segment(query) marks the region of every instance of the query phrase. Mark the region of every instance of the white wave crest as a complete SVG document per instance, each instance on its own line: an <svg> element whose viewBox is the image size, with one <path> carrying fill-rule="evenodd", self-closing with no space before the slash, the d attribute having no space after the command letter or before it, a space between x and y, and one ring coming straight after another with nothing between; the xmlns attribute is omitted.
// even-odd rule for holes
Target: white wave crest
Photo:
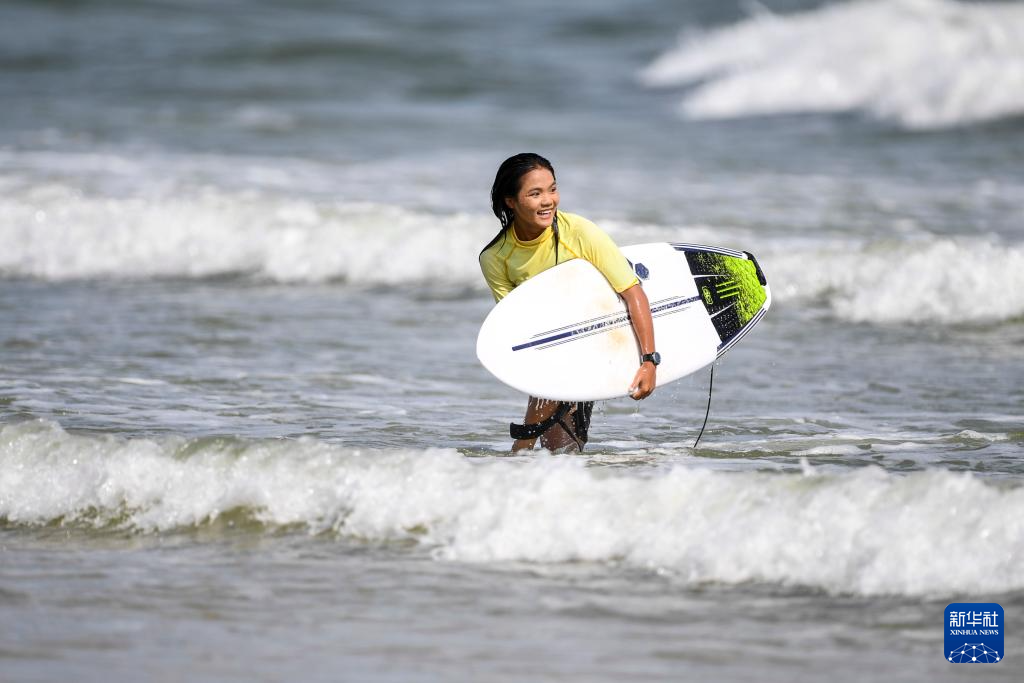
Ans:
<svg viewBox="0 0 1024 683"><path fill-rule="evenodd" d="M656 59L640 74L643 82L652 86L694 85L681 104L684 115L698 120L787 113L861 111L915 130L963 125L1024 114L1024 7L1014 3L961 3L948 0L856 0L783 17L762 10L736 25L683 37L679 46Z"/></svg>
<svg viewBox="0 0 1024 683"><path fill-rule="evenodd" d="M340 281L357 285L486 289L476 260L479 250L493 234L495 222L489 215L439 214L391 206L332 202L267 193L212 190L153 197L92 195L65 186L34 184L0 196L0 277L30 277L54 281L88 278L200 278L239 274L286 284ZM826 236L794 239L768 236L748 230L703 226L676 227L600 221L620 245L652 241L690 241L752 250L765 268L777 303L824 301L840 319L859 322L914 323L999 322L1024 318L1024 244L1004 244L997 237L940 237L921 230L889 241L838 240Z"/></svg>
<svg viewBox="0 0 1024 683"><path fill-rule="evenodd" d="M448 560L479 562L516 561L542 563L578 561L612 563L668 571L689 582L736 583L754 581L810 586L838 593L923 595L1009 591L1024 588L1024 565L1014 559L1024 553L1024 488L999 488L969 475L936 471L896 477L874 468L841 475L742 473L676 467L659 472L585 468L583 459L543 457L517 461L465 458L450 450L365 452L317 442L159 441L74 436L52 423L36 422L0 428L0 518L8 524L89 523L155 531L207 523L229 510L243 509L267 525L303 524L310 529L375 540L416 540Z"/></svg>
<svg viewBox="0 0 1024 683"><path fill-rule="evenodd" d="M810 246L762 255L759 259L773 285L773 294L780 303L804 300L824 300L841 319L857 322L888 323L927 322L945 324L972 322L1000 322L1024 317L1024 245L1009 246L980 239L929 238L920 241L820 246Z"/></svg>
<svg viewBox="0 0 1024 683"><path fill-rule="evenodd" d="M93 278L207 277L228 274L248 274L281 282L316 282L338 280L370 285L427 282L470 284L480 279L475 254L489 237L492 221L462 214L435 215L386 206L319 202L300 198L287 199L256 193L206 192L169 197L95 197L61 186L36 186L19 195L14 193L0 201L0 275L35 277L50 280Z"/></svg>

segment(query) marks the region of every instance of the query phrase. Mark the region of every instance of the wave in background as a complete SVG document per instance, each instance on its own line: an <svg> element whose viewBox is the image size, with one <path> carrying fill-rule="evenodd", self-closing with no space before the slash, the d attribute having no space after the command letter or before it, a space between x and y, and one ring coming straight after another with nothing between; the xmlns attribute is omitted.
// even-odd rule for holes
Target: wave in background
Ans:
<svg viewBox="0 0 1024 683"><path fill-rule="evenodd" d="M163 197L94 196L53 182L10 192L0 202L0 276L56 281L95 278L129 279L243 277L282 283L346 282L358 286L425 287L484 290L477 263L478 249L493 235L493 218L482 214L441 214L392 206L323 201L258 192L231 192L209 188ZM614 221L600 222L620 244L680 240L748 249L757 255L771 281L777 303L809 302L823 304L842 320L881 323L941 323L1013 321L1024 317L1024 245L1006 244L996 236L945 236L918 231L899 238L774 237L753 229L694 226L672 227Z"/></svg>
<svg viewBox="0 0 1024 683"><path fill-rule="evenodd" d="M984 238L959 238L931 237L912 241L882 241L865 243L831 244L769 253L759 258L769 274L781 301L823 301L838 318L852 322L889 323L985 323L1020 320L1024 314L1024 246L1009 246Z"/></svg>
<svg viewBox="0 0 1024 683"><path fill-rule="evenodd" d="M679 46L660 56L641 73L641 81L653 87L691 86L681 105L684 115L695 120L806 112L859 112L912 129L931 129L972 124L1024 114L1024 7L1014 3L961 3L948 0L857 0L790 15L777 15L760 8L747 19L731 26L683 35Z"/></svg>
<svg viewBox="0 0 1024 683"><path fill-rule="evenodd" d="M198 196L156 199L86 197L65 188L51 187L24 203L6 202L0 211L0 238L11 246L0 254L0 275L25 276L48 280L91 278L202 278L244 275L285 283L343 281L367 285L390 285L426 282L462 285L479 278L475 259L467 258L481 241L472 228L482 223L460 215L437 217L393 207L357 204L321 204L301 199L285 200L253 194L235 195L211 191Z"/></svg>
<svg viewBox="0 0 1024 683"><path fill-rule="evenodd" d="M753 581L808 586L836 593L920 595L1011 591L1024 588L1024 488L1003 488L966 474L932 471L900 477L872 467L838 475L723 472L678 466L660 470L589 469L582 458L540 457L521 460L469 459L451 450L371 452L314 441L152 440L70 435L55 423L38 421L0 428L0 521L8 525L73 524L151 533L214 524L224 514L273 527L289 525L371 541L416 541L444 559L475 562L597 562L668 571L689 583L740 583Z"/></svg>

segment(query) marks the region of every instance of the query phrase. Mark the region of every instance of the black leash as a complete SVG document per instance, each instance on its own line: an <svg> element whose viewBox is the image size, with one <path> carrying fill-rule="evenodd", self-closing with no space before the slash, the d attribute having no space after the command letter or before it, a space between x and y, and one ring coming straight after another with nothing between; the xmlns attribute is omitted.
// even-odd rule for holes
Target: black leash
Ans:
<svg viewBox="0 0 1024 683"><path fill-rule="evenodd" d="M712 394L714 371L715 364L714 361L711 365L708 400L706 413L703 424L693 447L695 450L699 442L707 424L710 411Z"/></svg>
<svg viewBox="0 0 1024 683"><path fill-rule="evenodd" d="M538 423L526 424L522 424L510 423L509 427L510 435L513 439L534 439L539 437L557 423L566 426L562 422L565 416L571 408L572 403L561 403L552 415Z"/></svg>
<svg viewBox="0 0 1024 683"><path fill-rule="evenodd" d="M556 424L560 425L576 444L581 453L586 443L586 433L589 427L589 418L588 403L582 402L562 402L553 414L541 422L529 424L522 424L510 423L509 427L510 435L513 439L537 439ZM576 411L573 417L574 426L570 426L564 418L575 405ZM592 402L589 407L592 408Z"/></svg>

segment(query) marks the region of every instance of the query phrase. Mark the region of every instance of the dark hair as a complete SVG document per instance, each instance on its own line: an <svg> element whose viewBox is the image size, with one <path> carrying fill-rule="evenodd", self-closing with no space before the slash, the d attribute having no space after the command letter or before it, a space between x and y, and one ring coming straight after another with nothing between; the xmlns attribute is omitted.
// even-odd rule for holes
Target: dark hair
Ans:
<svg viewBox="0 0 1024 683"><path fill-rule="evenodd" d="M481 250L481 254L503 238L507 230L513 224L514 212L505 202L505 198L514 197L519 193L522 177L530 171L539 168L549 170L554 178L555 174L553 166L546 158L534 153L520 153L508 158L499 167L491 191L492 210L502 227L492 240ZM558 260L557 212L552 227L554 235L555 257L556 265Z"/></svg>

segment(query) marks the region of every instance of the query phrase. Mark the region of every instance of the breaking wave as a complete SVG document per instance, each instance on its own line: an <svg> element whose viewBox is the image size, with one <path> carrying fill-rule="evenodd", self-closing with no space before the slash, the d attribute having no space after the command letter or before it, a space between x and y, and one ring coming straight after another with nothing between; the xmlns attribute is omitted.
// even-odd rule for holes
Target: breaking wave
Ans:
<svg viewBox="0 0 1024 683"><path fill-rule="evenodd" d="M990 323L1024 318L1024 245L1011 246L979 238L932 238L926 240L905 242L898 241L810 246L770 253L759 258L774 285L772 294L780 301L822 301L841 319L855 322L956 324L973 322Z"/></svg>
<svg viewBox="0 0 1024 683"><path fill-rule="evenodd" d="M264 194L215 191L165 198L92 196L60 186L38 186L21 196L14 192L0 201L0 277L29 277L52 281L92 278L126 279L244 277L283 283L343 282L358 286L432 287L485 290L476 260L479 249L493 234L493 218L485 215L431 213L392 206L321 201ZM918 233L902 239L889 240L773 237L742 229L655 226L602 221L620 244L656 241L688 241L753 250L768 275L776 304L822 302L842 320L888 324L927 322L942 324L1016 320L1024 317L1024 245L1003 243L998 237L955 237Z"/></svg>
<svg viewBox="0 0 1024 683"><path fill-rule="evenodd" d="M59 280L91 278L202 278L241 274L288 284L339 281L373 285L428 282L467 283L479 278L476 260L465 256L476 252L490 226L465 215L436 216L388 206L329 202L210 191L197 195L160 198L90 196L68 188L53 186L33 189L26 197L10 197L0 204L0 238L8 247L0 252L0 275Z"/></svg>
<svg viewBox="0 0 1024 683"><path fill-rule="evenodd" d="M854 0L791 15L777 15L762 9L735 25L682 36L680 45L660 56L640 73L642 82L653 87L689 87L680 107L685 116L695 119L715 119L803 112L859 112L912 129L931 129L966 125L1024 115L1024 7L1014 3L961 3L948 0Z"/></svg>
<svg viewBox="0 0 1024 683"><path fill-rule="evenodd" d="M411 541L431 549L439 559L468 562L608 563L669 572L690 583L764 582L814 587L836 593L922 595L1010 591L1024 589L1024 488L1001 487L966 474L932 471L897 477L874 467L836 475L712 471L676 465L665 469L588 468L579 457L540 457L525 459L466 458L451 450L366 451L305 439L294 441L139 439L71 435L53 422L36 421L0 428L0 524L19 526L65 524L153 533L211 524L232 512L269 528L287 525L378 542Z"/></svg>

